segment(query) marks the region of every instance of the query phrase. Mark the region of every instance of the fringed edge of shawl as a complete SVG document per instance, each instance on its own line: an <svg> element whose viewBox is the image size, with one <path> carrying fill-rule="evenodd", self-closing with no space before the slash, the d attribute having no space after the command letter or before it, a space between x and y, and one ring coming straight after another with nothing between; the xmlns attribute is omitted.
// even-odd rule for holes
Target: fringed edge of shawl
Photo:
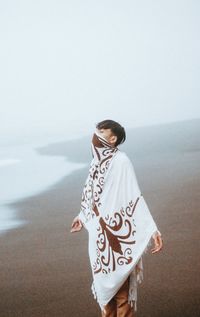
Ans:
<svg viewBox="0 0 200 317"><path fill-rule="evenodd" d="M97 296L96 291L94 285L94 280L91 286L91 289L95 300L96 298L97 300Z"/></svg>
<svg viewBox="0 0 200 317"><path fill-rule="evenodd" d="M147 252L149 248L152 244L152 240L151 239L155 232L159 231L157 229L151 236L148 243L143 252L137 263L134 268L134 269L129 276L130 277L129 284L129 289L128 302L131 306L132 308L134 304L134 312L138 311L137 310L137 285L138 283L141 284L144 278L143 273L143 267L142 256ZM91 289L95 300L96 299L97 301L97 295L94 284L94 279L91 286ZM104 305L103 305L99 303L101 310L105 313Z"/></svg>
<svg viewBox="0 0 200 317"><path fill-rule="evenodd" d="M141 256L130 275L129 285L129 289L128 302L131 306L132 308L134 304L134 312L138 311L137 310L137 284L141 284L144 278L143 271L143 267L142 256L147 252L149 248L152 244L151 237Z"/></svg>
<svg viewBox="0 0 200 317"><path fill-rule="evenodd" d="M97 301L97 296L94 284L94 282L93 280L91 287L91 289L95 300L96 299ZM106 313L104 306L106 306L99 303L101 309L103 313Z"/></svg>

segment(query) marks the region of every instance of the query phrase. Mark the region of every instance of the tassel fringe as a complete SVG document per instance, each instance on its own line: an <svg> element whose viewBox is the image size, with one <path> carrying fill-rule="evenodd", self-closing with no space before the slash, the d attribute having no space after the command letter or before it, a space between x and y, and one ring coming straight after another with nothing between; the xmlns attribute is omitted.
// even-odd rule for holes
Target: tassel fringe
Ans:
<svg viewBox="0 0 200 317"><path fill-rule="evenodd" d="M138 283L141 284L143 280L144 276L143 275L143 265L142 258L143 254L147 252L152 243L151 239L150 239L142 255L135 266L134 269L129 276L130 276L129 285L129 289L128 302L131 306L132 308L134 304L134 310L136 313L137 309L137 285ZM98 300L97 298L97 294L95 289L94 280L93 281L91 287L92 292L94 297L94 299ZM104 304L103 306L100 302L99 304L100 306L102 311L105 313Z"/></svg>
<svg viewBox="0 0 200 317"><path fill-rule="evenodd" d="M134 310L136 313L137 309L137 285L138 283L141 284L143 280L144 276L143 275L143 267L142 256L141 256L130 275L129 285L129 289L128 302L131 306L132 308L134 304ZM143 253L143 254L147 252L149 248L152 244L151 239L150 239Z"/></svg>

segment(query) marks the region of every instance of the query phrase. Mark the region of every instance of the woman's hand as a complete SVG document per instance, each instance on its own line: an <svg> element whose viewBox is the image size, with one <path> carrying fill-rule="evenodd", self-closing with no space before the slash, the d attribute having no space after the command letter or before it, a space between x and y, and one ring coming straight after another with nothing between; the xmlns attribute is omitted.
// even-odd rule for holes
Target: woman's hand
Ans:
<svg viewBox="0 0 200 317"><path fill-rule="evenodd" d="M73 221L72 223L70 232L76 232L81 230L83 226L82 222L81 221L78 216L76 216Z"/></svg>
<svg viewBox="0 0 200 317"><path fill-rule="evenodd" d="M152 253L155 253L161 250L163 246L163 242L160 232L156 232L152 237L154 241L154 247L155 248L151 249Z"/></svg>

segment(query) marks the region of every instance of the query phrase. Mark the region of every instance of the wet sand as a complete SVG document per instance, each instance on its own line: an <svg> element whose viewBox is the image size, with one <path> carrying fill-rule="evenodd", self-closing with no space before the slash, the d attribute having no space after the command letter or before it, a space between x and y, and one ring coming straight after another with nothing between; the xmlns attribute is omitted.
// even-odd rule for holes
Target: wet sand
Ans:
<svg viewBox="0 0 200 317"><path fill-rule="evenodd" d="M12 205L18 212L19 218L28 222L24 227L13 229L0 237L1 258L0 263L0 317L79 317L91 317L100 316L100 309L91 292L92 275L89 263L87 244L88 235L85 229L78 233L70 233L71 222L79 211L82 190L88 171L89 164L91 160L90 145L90 137L81 140L52 144L39 150L40 154L59 155L64 155L74 162L88 162L88 167L72 173L50 188L40 194L18 201ZM137 316L144 317L191 317L200 316L199 298L200 288L200 280L199 276L200 268L199 248L200 198L200 120L193 120L167 125L127 130L127 141L119 148L127 153L133 162L140 187L153 216L163 237L164 246L162 251L157 254L148 253L144 255L144 280L138 289Z"/></svg>

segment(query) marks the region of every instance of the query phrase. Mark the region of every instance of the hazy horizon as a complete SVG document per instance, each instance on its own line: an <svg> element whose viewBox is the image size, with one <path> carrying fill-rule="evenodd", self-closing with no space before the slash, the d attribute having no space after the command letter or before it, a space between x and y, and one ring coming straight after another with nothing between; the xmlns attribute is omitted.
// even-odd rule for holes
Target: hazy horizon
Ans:
<svg viewBox="0 0 200 317"><path fill-rule="evenodd" d="M1 89L0 102L0 133L4 140L15 140L45 137L70 137L90 133L95 123L108 118L118 121L127 128L179 121L200 117L199 96L199 66L200 44L198 39L200 3L196 1L149 1L89 1L50 1L44 0L31 2L23 0L19 2L11 0L0 4L0 37L1 41L0 62L1 69L0 78Z"/></svg>

